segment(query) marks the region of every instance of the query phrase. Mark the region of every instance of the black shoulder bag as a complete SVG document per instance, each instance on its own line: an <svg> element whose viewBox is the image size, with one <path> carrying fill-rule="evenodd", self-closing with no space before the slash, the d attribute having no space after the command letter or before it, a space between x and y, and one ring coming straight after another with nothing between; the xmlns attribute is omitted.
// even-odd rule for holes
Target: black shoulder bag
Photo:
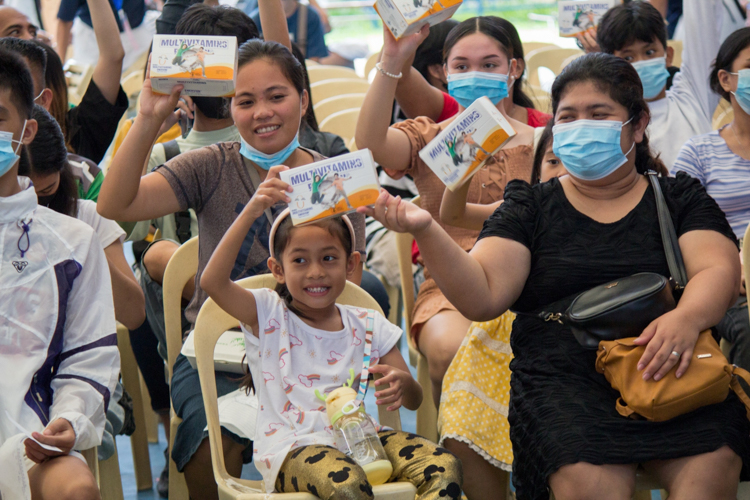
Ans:
<svg viewBox="0 0 750 500"><path fill-rule="evenodd" d="M639 273L592 288L576 296L564 312L554 311L554 306L536 315L545 321L553 321L569 326L580 345L590 349L597 349L600 341L609 341L629 337L638 337L652 321L675 308L678 299L687 282L687 276L676 233L655 171L647 172L655 196L662 240L669 267L671 278L667 278L657 273Z"/></svg>

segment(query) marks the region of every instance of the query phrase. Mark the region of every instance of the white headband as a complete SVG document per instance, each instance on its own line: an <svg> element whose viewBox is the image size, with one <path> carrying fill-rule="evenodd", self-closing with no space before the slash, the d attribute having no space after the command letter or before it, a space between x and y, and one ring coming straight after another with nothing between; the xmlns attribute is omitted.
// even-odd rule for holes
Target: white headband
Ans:
<svg viewBox="0 0 750 500"><path fill-rule="evenodd" d="M276 258L274 254L274 242L276 233L280 225L283 221L290 213L290 208L285 208L274 221L269 234L269 250L271 258ZM351 238L352 251L354 251L356 241L355 232L352 224L347 215L342 215L341 217L349 230Z"/></svg>

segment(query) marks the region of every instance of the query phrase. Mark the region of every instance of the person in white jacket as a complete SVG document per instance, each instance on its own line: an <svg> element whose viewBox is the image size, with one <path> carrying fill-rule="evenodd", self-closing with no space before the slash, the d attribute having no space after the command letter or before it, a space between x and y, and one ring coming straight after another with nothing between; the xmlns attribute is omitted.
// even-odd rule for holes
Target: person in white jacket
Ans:
<svg viewBox="0 0 750 500"><path fill-rule="evenodd" d="M671 169L683 144L692 137L710 132L712 128L712 119L719 97L710 89L709 80L711 66L721 44L722 0L683 0L683 19L687 35L683 43L682 62L679 73L674 76L671 87L667 91L666 86L670 74L667 69L672 65L673 49L667 46L667 29L663 18L657 9L648 2L632 2L614 7L602 17L597 33L597 40L600 50L631 62L638 72L644 88L644 97L648 103L652 118L647 129L652 150ZM586 50L596 50L587 46Z"/></svg>
<svg viewBox="0 0 750 500"><path fill-rule="evenodd" d="M10 52L0 49L0 251L0 410L0 446L20 434L13 420L25 427L36 441L24 439L25 461L32 500L63 499L87 500L100 498L96 481L77 450L90 449L100 443L105 423L106 410L118 378L120 365L116 342L116 329L110 277L104 253L93 230L82 222L37 205L36 194L29 178L17 176L19 154L34 137L38 125L31 118L33 99L31 77L23 61ZM59 448L56 452L43 448L39 443Z"/></svg>

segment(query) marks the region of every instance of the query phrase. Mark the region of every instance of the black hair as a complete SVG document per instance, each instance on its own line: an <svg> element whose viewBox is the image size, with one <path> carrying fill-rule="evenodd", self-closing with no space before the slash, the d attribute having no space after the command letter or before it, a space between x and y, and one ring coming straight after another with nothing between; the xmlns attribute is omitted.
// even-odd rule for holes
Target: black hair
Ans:
<svg viewBox="0 0 750 500"><path fill-rule="evenodd" d="M241 10L228 6L221 6L212 7L201 3L190 6L181 16L175 28L175 33L179 35L226 36L236 36L238 46L251 39L259 38L259 31L253 20ZM228 99L220 97L199 97L193 97L194 104L205 117L215 119L221 119L230 117Z"/></svg>
<svg viewBox="0 0 750 500"><path fill-rule="evenodd" d="M436 64L443 65L443 49L447 35L459 22L454 19L449 19L436 25L430 27L429 35L417 48L412 66L419 71L425 79L429 81L429 74L428 67Z"/></svg>
<svg viewBox="0 0 750 500"><path fill-rule="evenodd" d="M294 56L302 66L304 74L305 87L310 97L312 96L310 85L309 77L304 56L296 43L292 43L292 53ZM311 102L310 100L304 118L305 123L314 131L319 132L319 127L315 113Z"/></svg>
<svg viewBox="0 0 750 500"><path fill-rule="evenodd" d="M623 49L627 46L636 41L651 43L656 39L667 49L667 28L664 19L658 10L650 3L638 1L615 6L607 11L601 19L597 31L597 40L602 52L610 54Z"/></svg>
<svg viewBox="0 0 750 500"><path fill-rule="evenodd" d="M315 223L318 225L322 225L334 236L341 242L345 250L347 258L353 253L353 241L348 226L340 216ZM289 241L293 228L291 217L287 216L279 225L275 234L273 252L277 260L281 265L281 257ZM288 308L299 316L306 317L291 305L293 299L286 285L280 282L276 287L276 291L280 297L284 300Z"/></svg>
<svg viewBox="0 0 750 500"><path fill-rule="evenodd" d="M238 59L238 69L258 59L268 59L278 66L284 75L294 87L300 95L306 90L305 72L301 64L286 47L277 42L271 41L266 41L254 39L246 42L239 48Z"/></svg>
<svg viewBox="0 0 750 500"><path fill-rule="evenodd" d="M44 78L47 62L47 55L45 51L35 43L31 41L17 38L7 37L0 39L0 47L17 53L27 60L33 71L38 71L40 75Z"/></svg>
<svg viewBox="0 0 750 500"><path fill-rule="evenodd" d="M628 117L633 125L644 116L650 117L650 112L647 104L643 97L643 88L638 74L631 64L623 59L604 53L591 53L576 59L563 70L553 83L551 91L552 109L555 116L561 99L570 86L578 83L591 82L602 92L606 93L611 99L628 109ZM668 171L658 156L654 157L651 152L647 135L644 131L643 141L635 145L636 154L635 163L637 171L642 174L649 170L653 170L664 176L668 175Z"/></svg>
<svg viewBox="0 0 750 500"><path fill-rule="evenodd" d="M35 104L31 117L36 120L38 125L37 133L34 139L26 148L26 160L19 168L19 175L38 175L45 176L59 172L60 176L59 186L47 205L51 210L76 218L77 211L78 188L68 163L65 142L62 132L56 120L41 106Z"/></svg>
<svg viewBox="0 0 750 500"><path fill-rule="evenodd" d="M65 138L66 146L69 151L73 152L73 148L70 146L67 125L69 105L67 86L62 62L56 51L44 43L37 41L33 41L47 53L47 61L45 73L45 84L47 88L51 89L53 96L52 102L50 106L50 113L58 123Z"/></svg>
<svg viewBox="0 0 750 500"><path fill-rule="evenodd" d="M531 185L535 185L541 181L541 166L543 162L546 151L553 139L552 129L554 120L549 120L539 138L535 152L533 162L531 181Z"/></svg>
<svg viewBox="0 0 750 500"><path fill-rule="evenodd" d="M450 31L445 40L443 51L443 61L446 62L450 52L457 42L466 36L476 33L481 33L497 41L508 58L510 63L510 59L517 59L524 60L523 47L518 33L514 25L505 19L495 16L479 16L462 21ZM522 83L523 75L513 83L512 102L516 105L527 108L535 108L532 100L523 92Z"/></svg>
<svg viewBox="0 0 750 500"><path fill-rule="evenodd" d="M15 106L21 118L26 119L31 118L32 110L34 105L33 84L32 78L27 65L21 57L17 54L4 48L0 48L0 88L4 89L9 91L11 101Z"/></svg>
<svg viewBox="0 0 750 500"><path fill-rule="evenodd" d="M720 83L718 74L721 69L731 73L733 64L741 52L750 45L750 27L745 27L735 31L726 38L722 44L715 59L710 76L710 85L713 91L718 94L726 100L730 102L730 93L722 88Z"/></svg>
<svg viewBox="0 0 750 500"><path fill-rule="evenodd" d="M236 36L238 46L249 40L259 38L260 34L256 25L252 19L240 9L224 5L212 7L198 2L185 10L175 27L175 34L182 35L182 34L212 36Z"/></svg>

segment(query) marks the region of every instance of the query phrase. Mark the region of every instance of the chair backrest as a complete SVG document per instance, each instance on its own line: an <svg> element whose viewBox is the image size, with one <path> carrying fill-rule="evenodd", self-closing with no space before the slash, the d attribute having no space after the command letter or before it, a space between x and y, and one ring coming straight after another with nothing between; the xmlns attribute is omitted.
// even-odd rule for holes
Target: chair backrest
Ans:
<svg viewBox="0 0 750 500"><path fill-rule="evenodd" d="M121 80L121 86L126 95L130 99L137 95L141 91L143 84L144 79L144 75L143 70L139 70L131 73Z"/></svg>
<svg viewBox="0 0 750 500"><path fill-rule="evenodd" d="M531 98L533 99L535 105L535 109L542 112L550 114L552 113L551 100L551 96L536 96Z"/></svg>
<svg viewBox="0 0 750 500"><path fill-rule="evenodd" d="M680 67L682 63L683 41L681 40L667 40L668 47L672 47L674 51L674 55L672 65L676 67Z"/></svg>
<svg viewBox="0 0 750 500"><path fill-rule="evenodd" d="M312 94L311 98L313 106L325 99L332 97L346 94L361 93L366 93L369 89L369 84L366 80L359 78L337 78L318 82L311 84L311 90Z"/></svg>
<svg viewBox="0 0 750 500"><path fill-rule="evenodd" d="M350 152L354 152L358 150L355 137L352 137L346 144Z"/></svg>
<svg viewBox="0 0 750 500"><path fill-rule="evenodd" d="M328 116L319 123L319 130L332 133L341 137L345 143L355 136L355 131L360 111L359 107L335 112Z"/></svg>
<svg viewBox="0 0 750 500"><path fill-rule="evenodd" d="M311 66L308 70L309 80L311 84L314 83L332 79L343 78L349 78L358 79L360 78L354 70L343 66L329 65L321 65Z"/></svg>
<svg viewBox="0 0 750 500"><path fill-rule="evenodd" d="M181 311L182 293L185 286L196 274L198 267L198 257L199 253L198 236L192 238L180 246L170 259L166 267L162 284L163 290L164 318L168 357L167 365L170 384L173 373L174 363L182 348L182 332Z"/></svg>
<svg viewBox="0 0 750 500"><path fill-rule="evenodd" d="M555 75L559 74L562 63L571 56L578 55L583 55L583 51L576 49L567 49L556 47L546 47L531 51L525 58L529 84L536 86L540 86L540 82L538 72L539 68L545 67L552 71Z"/></svg>
<svg viewBox="0 0 750 500"><path fill-rule="evenodd" d="M526 58L532 51L543 48L560 48L555 44L547 42L522 42L523 51Z"/></svg>
<svg viewBox="0 0 750 500"><path fill-rule="evenodd" d="M214 474L220 490L229 488L227 483L257 490L262 490L262 482L244 480L230 476L225 466L218 411L217 393L213 358L216 342L225 331L238 326L238 321L220 308L210 297L204 303L197 317L194 334L196 358L208 425L210 445ZM373 309L382 314L382 310L374 299L365 291L351 282L347 282L344 290L336 303ZM250 289L275 287L276 282L271 274L265 274L239 280L237 284ZM380 423L400 430L400 419L398 411L389 412L382 406L378 408Z"/></svg>
<svg viewBox="0 0 750 500"><path fill-rule="evenodd" d="M414 285L412 266L412 243L414 239L412 235L408 233L396 233L396 241L399 271L400 272L402 293L404 308L404 319L406 328L407 338L410 338L409 333L411 329L411 317L415 302ZM421 207L421 201L419 195L411 200L411 203Z"/></svg>
<svg viewBox="0 0 750 500"><path fill-rule="evenodd" d="M568 65L578 58L585 54L582 53L580 54L574 54L564 59L560 66L559 71L560 72Z"/></svg>
<svg viewBox="0 0 750 500"><path fill-rule="evenodd" d="M65 70L65 74L68 86L68 99L70 103L76 105L80 103L84 95L93 76L94 69L94 65L80 65L71 63L66 65Z"/></svg>
<svg viewBox="0 0 750 500"><path fill-rule="evenodd" d="M364 71L364 75L366 80L370 81L369 78L370 72L374 69L376 64L378 61L380 56L380 52L376 52L368 57L365 64Z"/></svg>
<svg viewBox="0 0 750 500"><path fill-rule="evenodd" d="M356 108L361 108L366 94L362 93L355 94L346 94L328 98L321 101L314 105L314 109L317 120L320 122L332 114L339 111Z"/></svg>

